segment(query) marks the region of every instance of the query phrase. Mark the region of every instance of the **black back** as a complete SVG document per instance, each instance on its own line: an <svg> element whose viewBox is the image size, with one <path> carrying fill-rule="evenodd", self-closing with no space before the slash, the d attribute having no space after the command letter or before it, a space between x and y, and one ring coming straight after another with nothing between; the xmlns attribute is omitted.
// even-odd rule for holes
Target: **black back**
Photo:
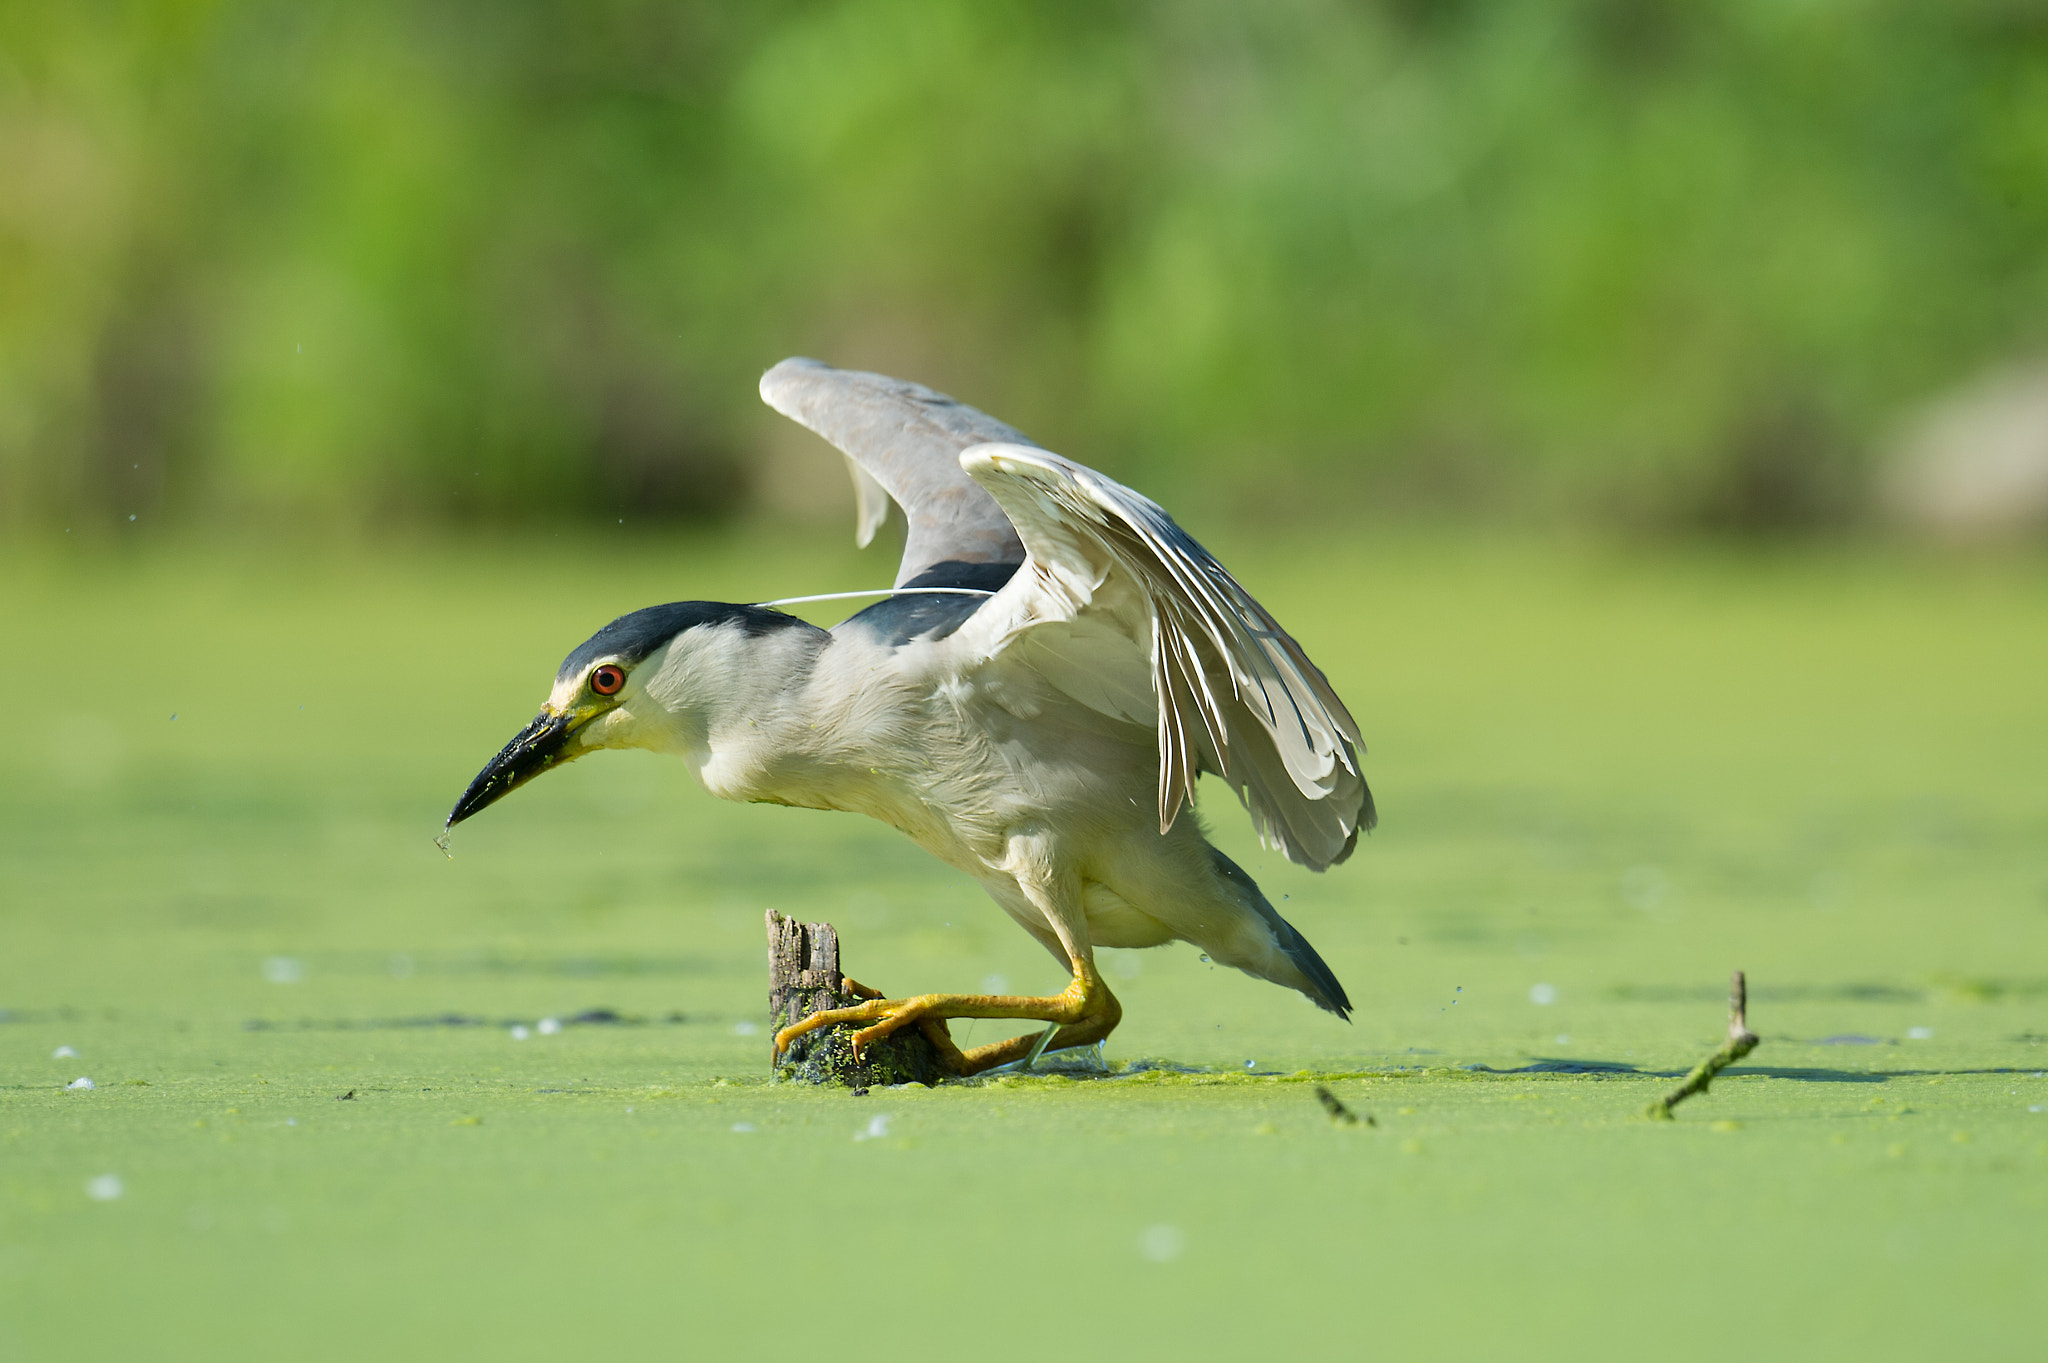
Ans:
<svg viewBox="0 0 2048 1363"><path fill-rule="evenodd" d="M931 566L898 589L900 593L863 610L843 622L839 628L862 627L894 648L920 638L944 639L954 632L985 603L988 597L953 593L918 593L918 587L966 588L991 593L1000 589L1016 573L1018 563L973 563L952 559Z"/></svg>

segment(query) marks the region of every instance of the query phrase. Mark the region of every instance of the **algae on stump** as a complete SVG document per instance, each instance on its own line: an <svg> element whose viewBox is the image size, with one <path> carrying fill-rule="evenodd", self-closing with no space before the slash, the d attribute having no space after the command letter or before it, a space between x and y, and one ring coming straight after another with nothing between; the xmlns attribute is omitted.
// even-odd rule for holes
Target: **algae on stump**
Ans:
<svg viewBox="0 0 2048 1363"><path fill-rule="evenodd" d="M945 1072L937 1048L917 1027L908 1027L865 1047L856 1059L850 1039L861 1026L843 1024L808 1033L796 1039L779 1061L771 1061L776 1077L789 1081L862 1088L911 1082L935 1084ZM841 971L837 931L829 924L804 924L770 910L765 915L769 945L771 1033L819 1012L858 1005L862 1000Z"/></svg>

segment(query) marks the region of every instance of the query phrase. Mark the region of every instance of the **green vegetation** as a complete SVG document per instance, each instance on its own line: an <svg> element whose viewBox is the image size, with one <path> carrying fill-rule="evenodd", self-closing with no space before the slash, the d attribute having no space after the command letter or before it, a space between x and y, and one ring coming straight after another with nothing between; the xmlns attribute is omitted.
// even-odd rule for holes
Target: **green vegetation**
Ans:
<svg viewBox="0 0 2048 1363"><path fill-rule="evenodd" d="M1935 5L1674 0L1052 3L1041 0L882 0L736 5L700 0L585 0L512 5L264 0L13 1L0 12L0 518L93 535L182 518L652 517L734 507L775 435L751 395L757 373L789 352L921 376L1114 473L1253 511L1425 501L1527 516L1569 511L1743 525L1812 521L1853 511L1865 461L1903 412L1989 364L2039 348L2048 295L2048 29L2037 6L1991 0Z"/></svg>
<svg viewBox="0 0 2048 1363"><path fill-rule="evenodd" d="M767 1085L763 1018L765 907L838 922L859 977L892 988L1046 987L1059 971L969 885L878 825L805 811L717 804L656 758L608 753L553 774L457 832L450 861L430 841L465 780L533 710L560 654L618 611L682 595L745 599L868 582L850 550L748 532L677 548L617 531L321 555L166 542L128 558L12 555L0 564L1 709L13 719L0 779L0 1354L10 1358L752 1356L814 1340L851 1353L1072 1347L1107 1357L1345 1356L2018 1357L2030 1346L2048 1170L2048 865L2040 832L2048 815L2048 578L2037 564L1922 564L1875 552L1754 558L1461 537L1394 539L1319 553L1210 536L1334 677L1363 719L1385 823L1349 866L1315 878L1258 853L1220 790L1206 810L1220 837L1331 961L1361 1006L1354 1027L1174 948L1108 962L1128 1012L1109 1055L1203 1068L1090 1082L1038 1078L853 1097ZM1638 1114L1724 1032L1727 969L1747 968L1759 1050L1659 1124ZM1376 1127L1334 1125L1314 1094L1318 1081ZM637 1022L537 1029L600 1007ZM372 1026L455 1015L486 1026Z"/></svg>

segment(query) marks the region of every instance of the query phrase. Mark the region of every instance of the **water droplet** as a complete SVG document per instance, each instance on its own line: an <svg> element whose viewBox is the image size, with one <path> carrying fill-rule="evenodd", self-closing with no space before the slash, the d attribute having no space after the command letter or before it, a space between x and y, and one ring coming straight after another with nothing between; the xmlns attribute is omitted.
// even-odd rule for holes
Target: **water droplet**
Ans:
<svg viewBox="0 0 2048 1363"><path fill-rule="evenodd" d="M76 1058L78 1053L74 1048L68 1045L61 1045L52 1052L52 1059Z"/></svg>
<svg viewBox="0 0 2048 1363"><path fill-rule="evenodd" d="M117 1175L109 1173L92 1178L85 1185L86 1195L94 1201L111 1201L120 1198L125 1191L123 1182Z"/></svg>
<svg viewBox="0 0 2048 1363"><path fill-rule="evenodd" d="M1158 1224L1146 1228L1141 1233L1138 1246L1141 1257L1149 1262L1165 1264L1178 1259L1185 1250L1186 1239L1180 1229L1170 1224Z"/></svg>
<svg viewBox="0 0 2048 1363"><path fill-rule="evenodd" d="M537 1030L541 1035L548 1036L559 1034L562 1029L562 1025L558 1019L548 1017L540 1020L537 1026Z"/></svg>
<svg viewBox="0 0 2048 1363"><path fill-rule="evenodd" d="M94 1090L96 1086L90 1077L80 1076L65 1086L67 1090L86 1091Z"/></svg>
<svg viewBox="0 0 2048 1363"><path fill-rule="evenodd" d="M526 1026L519 1024L514 1024L509 1029L509 1035L513 1041L523 1041L529 1038L530 1032Z"/></svg>

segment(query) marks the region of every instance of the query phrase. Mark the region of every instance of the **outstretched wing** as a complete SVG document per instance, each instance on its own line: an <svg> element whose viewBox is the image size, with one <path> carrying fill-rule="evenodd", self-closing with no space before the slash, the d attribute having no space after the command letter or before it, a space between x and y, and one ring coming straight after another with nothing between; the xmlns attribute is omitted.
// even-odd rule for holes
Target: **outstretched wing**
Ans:
<svg viewBox="0 0 2048 1363"><path fill-rule="evenodd" d="M979 585L988 575L956 565L1016 565L1026 557L1018 535L996 501L962 471L958 455L968 447L992 441L1030 447L1029 439L1007 425L926 387L876 374L836 369L815 360L791 357L767 371L760 383L761 398L770 406L827 439L845 454L858 498L857 542L864 548L885 519L890 499L903 509L909 533L895 586Z"/></svg>
<svg viewBox="0 0 2048 1363"><path fill-rule="evenodd" d="M995 654L1012 648L1058 688L1107 715L1156 724L1160 757L1158 803L1161 831L1170 828L1204 769L1220 775L1239 792L1264 843L1317 870L1344 860L1377 818L1359 767L1360 734L1354 719L1301 647L1217 561L1151 500L1087 468L1035 447L991 443L965 450L958 462L1008 515L1028 552L1024 568L961 629L962 643Z"/></svg>

